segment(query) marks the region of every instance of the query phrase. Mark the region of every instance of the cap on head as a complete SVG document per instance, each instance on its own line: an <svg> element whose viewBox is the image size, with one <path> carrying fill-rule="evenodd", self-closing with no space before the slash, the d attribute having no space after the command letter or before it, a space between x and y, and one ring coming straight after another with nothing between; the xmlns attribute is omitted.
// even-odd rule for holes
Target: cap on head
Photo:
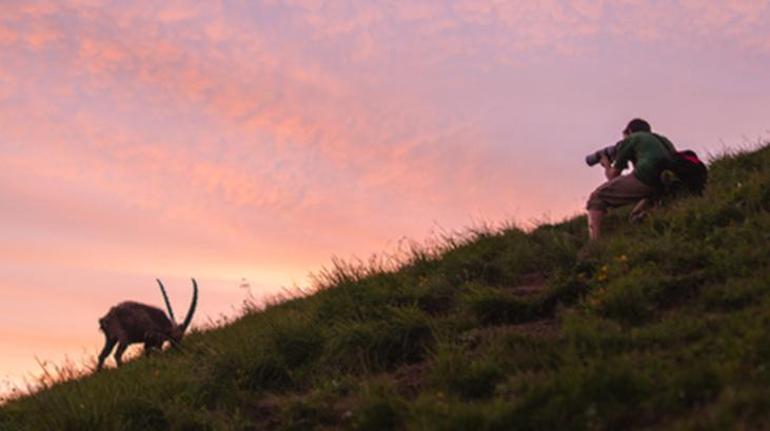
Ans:
<svg viewBox="0 0 770 431"><path fill-rule="evenodd" d="M651 127L649 123L645 120L638 118L634 118L636 119L631 120L623 131L624 134L629 134L637 132L651 132Z"/></svg>

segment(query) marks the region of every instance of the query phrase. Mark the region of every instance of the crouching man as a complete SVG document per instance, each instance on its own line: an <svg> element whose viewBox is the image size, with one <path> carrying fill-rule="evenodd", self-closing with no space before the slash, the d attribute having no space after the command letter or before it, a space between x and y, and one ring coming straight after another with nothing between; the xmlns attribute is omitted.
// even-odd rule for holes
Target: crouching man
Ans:
<svg viewBox="0 0 770 431"><path fill-rule="evenodd" d="M642 212L651 201L652 196L661 188L661 173L669 167L676 151L672 143L665 137L652 132L649 123L641 119L633 119L623 131L624 138L608 151L602 151L599 162L605 169L606 182L598 187L589 197L587 204L589 239L595 240L600 237L602 220L609 209L630 204L638 204L632 214ZM633 163L633 172L624 175L620 174L628 167L628 161Z"/></svg>

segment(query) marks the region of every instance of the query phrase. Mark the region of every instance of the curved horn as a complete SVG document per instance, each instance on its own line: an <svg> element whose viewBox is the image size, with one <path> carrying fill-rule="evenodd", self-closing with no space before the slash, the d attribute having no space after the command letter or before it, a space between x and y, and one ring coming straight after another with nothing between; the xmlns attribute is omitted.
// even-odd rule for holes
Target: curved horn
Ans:
<svg viewBox="0 0 770 431"><path fill-rule="evenodd" d="M197 284L195 279L193 277L192 281L193 287L193 296L191 304L187 314L184 321L181 326L182 328L182 333L184 333L191 322L193 315L197 305L198 293L198 289Z"/></svg>
<svg viewBox="0 0 770 431"><path fill-rule="evenodd" d="M159 279L156 279L156 280L160 287L166 306L170 317L173 322L176 322L172 308L166 292L164 287L162 283Z"/></svg>

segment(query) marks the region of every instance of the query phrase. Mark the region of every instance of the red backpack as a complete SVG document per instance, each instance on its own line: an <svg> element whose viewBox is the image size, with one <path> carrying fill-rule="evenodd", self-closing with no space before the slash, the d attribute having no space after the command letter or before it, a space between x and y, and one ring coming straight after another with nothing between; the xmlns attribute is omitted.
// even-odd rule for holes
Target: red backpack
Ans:
<svg viewBox="0 0 770 431"><path fill-rule="evenodd" d="M676 152L670 169L676 176L679 181L683 185L686 192L698 195L702 195L707 182L708 173L706 165L700 160L695 152L690 150Z"/></svg>

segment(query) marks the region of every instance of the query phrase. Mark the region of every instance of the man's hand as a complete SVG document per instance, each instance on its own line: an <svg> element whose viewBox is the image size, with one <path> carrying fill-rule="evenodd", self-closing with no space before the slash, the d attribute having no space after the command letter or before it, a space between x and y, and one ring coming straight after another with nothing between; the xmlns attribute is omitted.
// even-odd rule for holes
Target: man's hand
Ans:
<svg viewBox="0 0 770 431"><path fill-rule="evenodd" d="M603 153L600 159L601 164L605 169L605 175L608 180L610 180L620 175L621 171L613 167L611 161Z"/></svg>
<svg viewBox="0 0 770 431"><path fill-rule="evenodd" d="M602 152L602 154L600 158L600 165L606 169L610 167L611 167L611 162L607 156Z"/></svg>

